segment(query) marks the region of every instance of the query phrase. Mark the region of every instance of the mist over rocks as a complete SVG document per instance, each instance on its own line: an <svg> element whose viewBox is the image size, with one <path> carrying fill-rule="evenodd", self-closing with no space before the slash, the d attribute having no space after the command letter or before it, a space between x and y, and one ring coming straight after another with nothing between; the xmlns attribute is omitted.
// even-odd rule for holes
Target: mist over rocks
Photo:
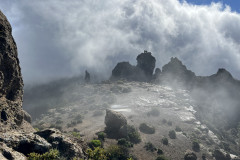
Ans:
<svg viewBox="0 0 240 160"><path fill-rule="evenodd" d="M145 50L144 53L139 54L136 59L137 61L137 66L134 66L132 65L128 62L119 62L112 71L112 75L110 79L111 80L125 79L131 81L143 81L148 82L152 80L154 68L155 68L156 59L150 54L152 53Z"/></svg>

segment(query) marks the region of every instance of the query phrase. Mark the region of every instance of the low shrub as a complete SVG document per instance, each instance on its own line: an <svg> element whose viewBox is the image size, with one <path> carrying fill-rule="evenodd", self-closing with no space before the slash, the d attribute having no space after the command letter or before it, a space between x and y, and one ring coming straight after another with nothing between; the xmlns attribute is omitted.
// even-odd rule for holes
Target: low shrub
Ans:
<svg viewBox="0 0 240 160"><path fill-rule="evenodd" d="M157 149L157 154L162 155L163 153L164 152L160 149Z"/></svg>
<svg viewBox="0 0 240 160"><path fill-rule="evenodd" d="M101 147L102 144L100 140L91 140L89 144L90 147L93 148L97 147Z"/></svg>
<svg viewBox="0 0 240 160"><path fill-rule="evenodd" d="M200 147L199 142L195 140L195 141L192 142L192 148L195 152L199 152L200 151Z"/></svg>
<svg viewBox="0 0 240 160"><path fill-rule="evenodd" d="M129 125L127 125L127 139L131 142L137 144L135 143L140 143L141 142L141 138L140 134L137 129L133 126Z"/></svg>
<svg viewBox="0 0 240 160"><path fill-rule="evenodd" d="M166 137L162 139L162 142L164 145L168 145L168 139Z"/></svg>
<svg viewBox="0 0 240 160"><path fill-rule="evenodd" d="M88 159L93 160L108 160L106 151L102 148L98 147L97 147L93 149L88 149L87 152Z"/></svg>
<svg viewBox="0 0 240 160"><path fill-rule="evenodd" d="M176 132L173 130L169 131L169 134L168 134L171 139L176 139Z"/></svg>
<svg viewBox="0 0 240 160"><path fill-rule="evenodd" d="M144 133L147 134L154 134L155 132L155 128L152 126L148 125L145 123L141 123L139 127L139 130Z"/></svg>
<svg viewBox="0 0 240 160"><path fill-rule="evenodd" d="M159 156L155 159L158 160L168 160L165 156L161 155L162 156Z"/></svg>
<svg viewBox="0 0 240 160"><path fill-rule="evenodd" d="M125 147L129 148L133 147L133 144L125 139L126 138L122 138L118 140L118 145L121 145Z"/></svg>
<svg viewBox="0 0 240 160"><path fill-rule="evenodd" d="M47 152L43 154L39 154L34 152L29 154L28 155L28 159L31 160L59 160L59 155L60 155L58 150L54 149L50 149L49 152Z"/></svg>
<svg viewBox="0 0 240 160"><path fill-rule="evenodd" d="M112 145L110 146L106 149L106 153L107 153L109 159L114 160L112 159L125 160L130 158L128 149L127 148L123 146Z"/></svg>
<svg viewBox="0 0 240 160"><path fill-rule="evenodd" d="M175 131L177 132L181 132L183 130L178 126L176 126Z"/></svg>
<svg viewBox="0 0 240 160"><path fill-rule="evenodd" d="M149 142L145 144L144 148L148 151L149 151L153 152L157 150L154 145L150 142Z"/></svg>
<svg viewBox="0 0 240 160"><path fill-rule="evenodd" d="M71 135L77 138L77 139L81 139L81 136L79 132L71 132Z"/></svg>
<svg viewBox="0 0 240 160"><path fill-rule="evenodd" d="M98 135L98 139L104 141L106 136L104 132L100 132L96 134Z"/></svg>

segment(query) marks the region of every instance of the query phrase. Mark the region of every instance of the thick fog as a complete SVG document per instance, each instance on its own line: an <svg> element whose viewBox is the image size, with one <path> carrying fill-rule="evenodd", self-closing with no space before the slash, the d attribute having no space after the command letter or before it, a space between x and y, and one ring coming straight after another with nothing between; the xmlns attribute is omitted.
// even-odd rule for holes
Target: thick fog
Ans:
<svg viewBox="0 0 240 160"><path fill-rule="evenodd" d="M83 74L85 69L107 78L109 77L114 66L120 61L129 61L134 65L136 62L135 57L144 50L150 50L157 59L157 66L160 67L168 62L172 56L177 57L190 69L198 75L208 75L216 73L217 69L221 67L225 68L231 72L234 77L240 78L238 73L240 69L240 48L239 44L240 40L240 13L232 12L230 6L225 6L220 3L213 3L210 5L199 6L190 4L176 0L127 0L101 1L77 0L65 1L53 0L49 1L45 0L40 1L34 0L10 1L0 0L0 8L7 17L12 25L14 37L18 46L19 56L25 84L43 82L61 77Z"/></svg>

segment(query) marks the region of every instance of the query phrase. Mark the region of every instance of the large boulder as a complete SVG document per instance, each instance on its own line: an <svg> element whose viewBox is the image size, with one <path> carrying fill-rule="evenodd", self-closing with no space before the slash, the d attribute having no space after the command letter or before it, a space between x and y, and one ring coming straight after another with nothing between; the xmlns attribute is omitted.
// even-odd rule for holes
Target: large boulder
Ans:
<svg viewBox="0 0 240 160"><path fill-rule="evenodd" d="M127 121L126 119L121 113L107 109L106 112L105 121L106 127L106 131L109 133L115 133L119 132L119 130L122 126L127 125Z"/></svg>

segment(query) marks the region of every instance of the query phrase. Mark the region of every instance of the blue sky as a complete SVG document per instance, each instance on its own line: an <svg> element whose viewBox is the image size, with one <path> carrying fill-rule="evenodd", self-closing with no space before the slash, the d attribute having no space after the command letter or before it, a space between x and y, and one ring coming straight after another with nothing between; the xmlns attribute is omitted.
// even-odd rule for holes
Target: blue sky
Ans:
<svg viewBox="0 0 240 160"><path fill-rule="evenodd" d="M235 11L240 13L240 0L185 0L189 3L200 5L208 5L212 3L213 2L220 2L224 4L224 5L228 5L230 6L232 11Z"/></svg>

